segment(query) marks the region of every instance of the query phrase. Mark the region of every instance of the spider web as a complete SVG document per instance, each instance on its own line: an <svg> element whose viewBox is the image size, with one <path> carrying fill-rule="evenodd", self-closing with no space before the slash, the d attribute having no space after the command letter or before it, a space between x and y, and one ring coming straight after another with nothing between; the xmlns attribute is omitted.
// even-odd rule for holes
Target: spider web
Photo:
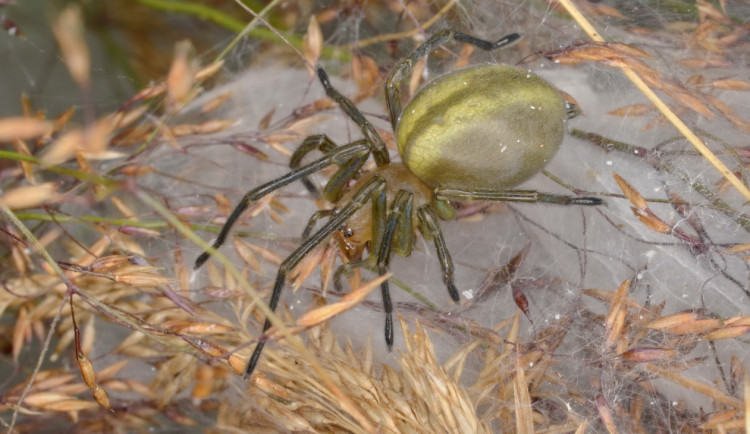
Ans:
<svg viewBox="0 0 750 434"><path fill-rule="evenodd" d="M734 214L711 209L706 198L695 192L694 185L716 186L722 179L667 125L655 116L620 116L607 114L623 107L647 102L618 71L595 63L567 68L534 53L566 51L584 39L574 25L556 12L522 6L457 3L457 16L443 21L439 27L453 27L492 39L511 31L521 31L526 35L518 48L490 54L476 53L470 62L499 61L523 65L540 74L576 99L586 114L569 122L569 128L596 134L648 150L659 150L661 159L659 166L632 152L607 151L579 138L568 137L547 170L550 174L583 191L616 194L622 192L609 172L615 172L647 198L674 202L676 197L695 205L681 211L671 203L652 203L650 209L672 228L672 233L659 233L634 217L629 200L609 197L606 206L595 209L536 205L467 205L460 210L461 219L441 224L456 265L456 282L465 299L460 307L453 306L446 295L432 246L419 240L415 253L408 259L395 258L391 267L396 277L443 312L459 318L447 323L434 313L427 314L411 294L393 291L398 314L443 331L432 335L438 357L448 358L467 337L449 329L458 320L493 328L517 312L513 289L519 290L529 299L528 319L522 320L522 331L529 343L554 327L563 327L567 336L555 351L558 372L587 398L585 405L561 399L583 416L595 417L598 395L613 407L630 409L635 401L648 402L642 422L648 431L699 421L699 410L708 411L713 405L706 395L663 379L637 365L624 367L616 357L628 348L677 350L679 363L693 365L679 374L706 384L722 383L728 394L735 390L728 376L732 358L746 360L748 349L744 341L724 340L712 343L683 340L658 329L615 351L605 340L604 320L610 305L585 294L582 290L615 291L626 279L632 282L627 296L648 308L661 305L660 316L691 311L697 316L729 318L749 311L748 268L742 256L725 253L726 249L749 238ZM283 70L256 68L247 74L250 89L238 92L255 96L257 87L277 89L268 104L281 113L304 97L308 101L322 97L318 84L301 70L294 79ZM649 63L668 80L682 83L695 73L673 63L686 53L680 41L654 43L648 34L635 36L619 27L623 21L603 16L598 24L608 36L651 52L656 58ZM371 301L333 321L335 331L358 344L371 339L383 363L393 363L380 338L382 323L378 296L371 296ZM715 148L738 145L746 133L726 119L707 119L688 114L687 118ZM284 204L293 210L283 225L293 233L301 227L312 208L302 187L286 188ZM343 144L358 137L357 128L335 111L329 121L314 126ZM367 39L367 26L353 19L339 25L326 42L334 44ZM450 45L447 53L432 54L422 76L426 81L449 69L458 48ZM496 272L523 251L522 263L510 282L492 282ZM540 174L521 187L548 191L565 191L551 179ZM708 93L735 107L740 114L745 103L735 93L717 90ZM370 100L360 106L381 129L389 129L374 116L382 113L382 102ZM476 360L463 371L467 385L479 376L481 365ZM363 49L366 54L387 63L392 59L379 48ZM270 177L245 170L248 187ZM721 194L738 211L742 202L734 191ZM268 221L253 224L263 232L278 233L277 225ZM293 308L303 303L303 292L286 299ZM355 89L345 80L335 84L351 96ZM656 389L648 391L627 375L646 381ZM508 17L503 23L483 22L482 17ZM727 75L723 72L704 71L707 80ZM661 16L659 20L681 20L681 14ZM397 332L396 349L402 345ZM233 175L231 188L238 188ZM410 49L398 46L404 55Z"/></svg>

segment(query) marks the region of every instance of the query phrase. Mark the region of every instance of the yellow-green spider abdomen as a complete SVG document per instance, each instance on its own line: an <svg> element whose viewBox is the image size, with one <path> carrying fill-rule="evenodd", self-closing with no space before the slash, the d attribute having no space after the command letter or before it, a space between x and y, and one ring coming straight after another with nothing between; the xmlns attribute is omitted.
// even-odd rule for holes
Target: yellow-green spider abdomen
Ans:
<svg viewBox="0 0 750 434"><path fill-rule="evenodd" d="M476 190L494 190L511 188L537 173L547 164L559 147L563 139L566 116L565 104L558 90L540 77L528 71L505 65L481 65L451 72L431 82L417 92L404 109L397 128L397 142L404 164L428 185L454 187Z"/></svg>

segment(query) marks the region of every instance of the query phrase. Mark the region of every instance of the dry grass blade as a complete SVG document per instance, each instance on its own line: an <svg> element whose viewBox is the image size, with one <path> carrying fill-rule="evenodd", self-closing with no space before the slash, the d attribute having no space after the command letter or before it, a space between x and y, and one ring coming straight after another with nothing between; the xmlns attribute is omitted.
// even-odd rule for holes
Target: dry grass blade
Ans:
<svg viewBox="0 0 750 434"><path fill-rule="evenodd" d="M648 204L641 194L628 183L621 177L612 171L612 175L615 180L625 196L639 211L644 211L648 209Z"/></svg>
<svg viewBox="0 0 750 434"><path fill-rule="evenodd" d="M317 64L322 51L323 41L322 31L315 15L311 15L308 25L306 34L303 39L303 46L302 50L304 57L308 60L309 64Z"/></svg>
<svg viewBox="0 0 750 434"><path fill-rule="evenodd" d="M73 4L65 8L53 25L52 29L59 44L67 67L72 77L81 88L87 88L90 84L90 78L89 74L90 66L90 56L84 35L85 34L81 6Z"/></svg>
<svg viewBox="0 0 750 434"><path fill-rule="evenodd" d="M37 207L55 200L56 192L60 186L53 182L48 182L41 184L17 187L0 195L0 204L15 210Z"/></svg>
<svg viewBox="0 0 750 434"><path fill-rule="evenodd" d="M647 364L645 369L657 374L662 378L684 387L702 394L717 402L739 409L743 409L744 405L741 401L720 391L714 386L689 378L670 369L664 368L651 364Z"/></svg>
<svg viewBox="0 0 750 434"><path fill-rule="evenodd" d="M676 350L672 349L654 348L633 348L621 354L619 356L628 361L635 363L653 362L656 361L673 358L678 354Z"/></svg>
<svg viewBox="0 0 750 434"><path fill-rule="evenodd" d="M193 48L191 43L186 40L176 44L173 60L165 82L167 89L168 102L172 107L172 109L178 109L180 105L188 101L189 95L195 84L195 70L194 63L192 59Z"/></svg>
<svg viewBox="0 0 750 434"><path fill-rule="evenodd" d="M0 118L0 142L7 142L17 140L26 140L36 138L51 133L53 129L53 123L47 120L28 117L8 117L4 118Z"/></svg>
<svg viewBox="0 0 750 434"><path fill-rule="evenodd" d="M516 363L514 380L513 384L516 425L516 433L535 433L534 427L531 398L529 392L523 367L520 364L520 354L517 344L516 349Z"/></svg>
<svg viewBox="0 0 750 434"><path fill-rule="evenodd" d="M606 400L602 395L596 395L596 406L600 419L606 428L608 433L613 434L618 433L617 427L612 410Z"/></svg>
<svg viewBox="0 0 750 434"><path fill-rule="evenodd" d="M624 302L630 284L630 280L625 280L618 288L613 299L605 320L605 328L606 342L611 345L619 341L620 338L626 325L627 308Z"/></svg>

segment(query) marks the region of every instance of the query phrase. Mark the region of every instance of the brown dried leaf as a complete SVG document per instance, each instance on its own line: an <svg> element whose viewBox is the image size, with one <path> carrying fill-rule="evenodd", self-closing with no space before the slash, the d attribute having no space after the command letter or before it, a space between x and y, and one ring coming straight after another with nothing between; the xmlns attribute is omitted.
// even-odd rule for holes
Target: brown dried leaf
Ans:
<svg viewBox="0 0 750 434"><path fill-rule="evenodd" d="M216 323L206 322L198 322L179 320L175 320L162 324L163 327L176 332L186 334L220 334L231 333L236 330L232 327Z"/></svg>
<svg viewBox="0 0 750 434"><path fill-rule="evenodd" d="M37 183L34 170L34 166L31 162L23 161L19 161L24 174L24 176L28 183L33 185ZM27 145L22 139L17 139L13 141L14 150L20 154L26 156L30 156L32 155Z"/></svg>
<svg viewBox="0 0 750 434"><path fill-rule="evenodd" d="M119 112L115 114L113 118L113 122L116 128L122 128L126 127L130 125L143 116L149 109L149 105L142 105L131 110L124 112Z"/></svg>
<svg viewBox="0 0 750 434"><path fill-rule="evenodd" d="M352 76L360 93L357 98L367 98L373 95L376 88L376 84L379 78L378 70L378 66L374 59L368 56L362 55L357 55L352 58Z"/></svg>
<svg viewBox="0 0 750 434"><path fill-rule="evenodd" d="M621 56L618 52L604 45L587 45L568 51L568 54L574 58L580 59L586 61L601 61L613 59L617 59Z"/></svg>
<svg viewBox="0 0 750 434"><path fill-rule="evenodd" d="M607 46L622 54L633 57L644 58L649 58L653 57L651 54L645 51L631 45L626 44L617 42L611 42L606 44Z"/></svg>
<svg viewBox="0 0 750 434"><path fill-rule="evenodd" d="M201 81L213 75L220 70L223 65L224 60L219 60L208 65L200 69L196 74L196 80Z"/></svg>
<svg viewBox="0 0 750 434"><path fill-rule="evenodd" d="M651 364L644 365L647 370L658 374L661 378L702 394L715 401L729 406L734 408L743 409L743 403L738 399L724 393L717 389L715 385L707 384L684 376L670 368L664 368Z"/></svg>
<svg viewBox="0 0 750 434"><path fill-rule="evenodd" d="M654 348L634 348L619 355L624 359L634 363L652 362L664 359L674 358L678 354L676 350L672 349Z"/></svg>
<svg viewBox="0 0 750 434"><path fill-rule="evenodd" d="M216 133L222 131L237 122L235 120L227 119L213 119L195 126L195 134L211 134Z"/></svg>
<svg viewBox="0 0 750 434"><path fill-rule="evenodd" d="M191 398L201 400L210 396L214 390L214 368L206 365L202 365L198 367L195 377L195 384L191 392Z"/></svg>
<svg viewBox="0 0 750 434"><path fill-rule="evenodd" d="M735 317L732 317L728 319L723 323L728 326L746 326L750 325L750 316L739 316Z"/></svg>
<svg viewBox="0 0 750 434"><path fill-rule="evenodd" d="M96 404L92 402L78 399L72 398L51 402L39 407L45 410L51 411L66 412L70 412L87 410L95 408Z"/></svg>
<svg viewBox="0 0 750 434"><path fill-rule="evenodd" d="M700 315L694 312L684 312L675 314L662 317L650 322L646 326L646 328L653 329L665 329L681 325L685 323L694 321L700 319Z"/></svg>
<svg viewBox="0 0 750 434"><path fill-rule="evenodd" d="M291 331L295 332L318 325L350 309L358 304L365 298L384 281L391 277L391 272L365 283L347 294L338 301L312 310L301 316L293 327L288 327ZM272 338L277 338L281 337L281 333L274 327L266 334Z"/></svg>
<svg viewBox="0 0 750 434"><path fill-rule="evenodd" d="M321 262L326 249L319 246L305 256L292 271L288 277L294 291L300 288L301 286L314 271Z"/></svg>
<svg viewBox="0 0 750 434"><path fill-rule="evenodd" d="M41 164L44 166L50 166L62 163L73 157L78 150L83 148L84 138L84 134L82 130L78 129L74 129L57 138L53 143L48 146L41 158Z"/></svg>
<svg viewBox="0 0 750 434"><path fill-rule="evenodd" d="M261 256L265 260L270 263L276 266L279 266L283 260L283 258L274 252L268 249L252 244L248 244L249 247Z"/></svg>
<svg viewBox="0 0 750 434"><path fill-rule="evenodd" d="M691 94L686 90L684 88L675 86L673 89L663 89L674 99L692 110L709 118L713 118L714 114L701 98L695 95Z"/></svg>
<svg viewBox="0 0 750 434"><path fill-rule="evenodd" d="M615 292L598 289L589 289L587 288L582 290L583 293L593 298L610 303L612 302L616 294ZM635 301L631 298L627 297L624 302L628 308L638 310L644 312L648 310L643 306Z"/></svg>
<svg viewBox="0 0 750 434"><path fill-rule="evenodd" d="M232 241L235 249L240 257L243 261L249 268L259 274L262 270L261 264L257 257L250 247L248 243L247 243L234 237L233 236Z"/></svg>
<svg viewBox="0 0 750 434"><path fill-rule="evenodd" d="M174 56L171 66L166 79L166 85L169 104L174 108L188 100L188 97L195 83L195 70L192 58L193 48L189 40L184 40L179 42L175 45Z"/></svg>
<svg viewBox="0 0 750 434"><path fill-rule="evenodd" d="M624 280L616 291L605 320L605 327L606 341L608 344L612 344L618 341L625 326L625 323L627 308L624 302L626 298L628 289L630 284L630 280Z"/></svg>
<svg viewBox="0 0 750 434"><path fill-rule="evenodd" d="M77 360L83 379L87 386L93 391L96 386L96 375L92 364L88 358L84 356L77 358Z"/></svg>
<svg viewBox="0 0 750 434"><path fill-rule="evenodd" d="M743 244L739 244L723 251L723 253L733 253L746 252L750 251L750 243L747 243Z"/></svg>
<svg viewBox="0 0 750 434"><path fill-rule="evenodd" d="M596 406L600 419L609 433L611 434L618 433L617 426L615 422L614 417L612 410L606 400L601 394L597 394L595 400Z"/></svg>
<svg viewBox="0 0 750 434"><path fill-rule="evenodd" d="M19 310L18 316L15 323L12 339L12 350L14 365L17 365L19 355L23 347L24 341L29 339L31 336L31 321L28 315L28 311L25 307L21 307Z"/></svg>
<svg viewBox="0 0 750 434"><path fill-rule="evenodd" d="M153 172L157 169L155 167L133 163L134 164L129 164L123 167L119 170L122 174L133 177L137 177L145 175Z"/></svg>
<svg viewBox="0 0 750 434"><path fill-rule="evenodd" d="M34 407L45 407L51 403L71 399L70 395L54 392L37 392L35 393L29 393L25 398L23 402L26 405Z"/></svg>
<svg viewBox="0 0 750 434"><path fill-rule="evenodd" d="M114 375L122 369L128 362L128 360L121 360L107 367L100 370L97 376L101 382L105 380L109 378Z"/></svg>
<svg viewBox="0 0 750 434"><path fill-rule="evenodd" d="M112 271L121 267L125 265L129 265L131 257L124 255L113 255L109 256L105 256L100 258L96 258L90 265L91 270L95 272L103 273Z"/></svg>
<svg viewBox="0 0 750 434"><path fill-rule="evenodd" d="M566 54L551 56L550 59L551 60L558 64L567 65L571 65L584 63L587 61L582 59Z"/></svg>
<svg viewBox="0 0 750 434"><path fill-rule="evenodd" d="M145 288L160 286L169 284L173 282L173 278L166 277L155 273L143 272L133 272L114 276L114 280L129 286Z"/></svg>
<svg viewBox="0 0 750 434"><path fill-rule="evenodd" d="M30 139L49 134L53 131L53 123L47 120L28 117L8 117L4 118L0 118L0 142L12 141L19 139L23 140Z"/></svg>
<svg viewBox="0 0 750 434"><path fill-rule="evenodd" d="M324 297L325 296L334 272L336 268L337 248L333 245L327 245L322 256L320 268L321 285L322 287Z"/></svg>
<svg viewBox="0 0 750 434"><path fill-rule="evenodd" d="M517 356L513 386L514 403L516 426L516 432L521 433L534 433L534 428L531 398L529 393L528 386L523 368ZM518 344L516 350L516 354L519 355Z"/></svg>
<svg viewBox="0 0 750 434"><path fill-rule="evenodd" d="M621 177L617 173L613 172L611 173L626 197L637 209L642 210L646 210L648 207L646 200L628 183Z"/></svg>
<svg viewBox="0 0 750 434"><path fill-rule="evenodd" d="M313 65L317 64L319 58L322 51L323 39L322 32L315 15L311 15L306 34L303 38L303 47L302 49L304 57Z"/></svg>
<svg viewBox="0 0 750 434"><path fill-rule="evenodd" d="M225 92L211 99L200 107L199 113L204 114L210 113L218 108L232 96L232 92Z"/></svg>
<svg viewBox="0 0 750 434"><path fill-rule="evenodd" d="M632 105L624 106L611 111L606 114L622 117L637 116L642 116L655 110L653 106L646 104L634 104Z"/></svg>
<svg viewBox="0 0 750 434"><path fill-rule="evenodd" d="M694 334L701 334L710 332L715 330L722 326L722 324L720 320L712 318L705 318L701 319L693 319L664 328L664 330L670 333L679 335Z"/></svg>
<svg viewBox="0 0 750 434"><path fill-rule="evenodd" d="M4 205L13 210L31 208L39 206L53 201L56 197L56 192L58 188L57 184L53 182L41 183L43 184L24 186L15 188L0 195L0 204Z"/></svg>
<svg viewBox="0 0 750 434"><path fill-rule="evenodd" d="M102 407L114 413L114 409L112 409L108 395L104 389L99 386L95 386L93 390L93 395L97 403Z"/></svg>
<svg viewBox="0 0 750 434"><path fill-rule="evenodd" d="M742 325L740 326L736 326L724 327L718 330L709 333L704 336L705 339L712 340L725 339L732 338L736 338L750 332L750 325Z"/></svg>
<svg viewBox="0 0 750 434"><path fill-rule="evenodd" d="M745 81L730 79L723 79L721 80L717 80L707 84L715 88L724 90L741 91L750 91L750 83Z"/></svg>
<svg viewBox="0 0 750 434"><path fill-rule="evenodd" d="M659 233L668 234L672 234L672 227L660 219L647 209L645 210L641 210L631 206L631 209L634 214L645 226L654 231Z"/></svg>
<svg viewBox="0 0 750 434"><path fill-rule="evenodd" d="M529 309L529 304L528 300L523 291L516 282L512 282L510 286L513 298L516 305L524 314L529 320L533 324L530 314Z"/></svg>
<svg viewBox="0 0 750 434"><path fill-rule="evenodd" d="M90 66L90 56L85 39L85 29L84 27L81 6L77 4L69 4L59 15L52 26L52 30L57 40L61 50L62 56L69 71L72 77L80 87L88 87L90 83L90 78L89 74Z"/></svg>
<svg viewBox="0 0 750 434"><path fill-rule="evenodd" d="M247 367L247 362L242 358L234 354L230 354L227 361L231 369L237 374L244 374ZM257 379L258 375L259 374L255 373L257 374L252 378Z"/></svg>

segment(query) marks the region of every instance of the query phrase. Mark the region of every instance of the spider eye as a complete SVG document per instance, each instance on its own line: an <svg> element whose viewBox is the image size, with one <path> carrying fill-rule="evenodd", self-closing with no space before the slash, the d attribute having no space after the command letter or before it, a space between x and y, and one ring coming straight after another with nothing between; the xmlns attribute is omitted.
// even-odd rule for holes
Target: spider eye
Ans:
<svg viewBox="0 0 750 434"><path fill-rule="evenodd" d="M353 231L352 229L347 227L348 228L343 228L342 232L344 237L347 238L351 237L353 235Z"/></svg>

